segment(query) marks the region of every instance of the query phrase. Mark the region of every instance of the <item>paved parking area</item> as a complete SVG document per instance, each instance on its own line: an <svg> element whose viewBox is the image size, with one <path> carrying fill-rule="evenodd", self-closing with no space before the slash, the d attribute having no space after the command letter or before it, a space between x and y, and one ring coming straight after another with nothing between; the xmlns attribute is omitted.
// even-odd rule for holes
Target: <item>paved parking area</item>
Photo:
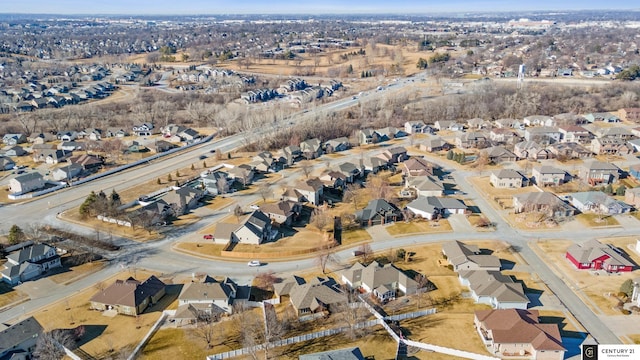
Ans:
<svg viewBox="0 0 640 360"><path fill-rule="evenodd" d="M60 285L45 277L34 281L28 281L16 286L17 289L25 293L32 299L45 297L50 295L50 290Z"/></svg>

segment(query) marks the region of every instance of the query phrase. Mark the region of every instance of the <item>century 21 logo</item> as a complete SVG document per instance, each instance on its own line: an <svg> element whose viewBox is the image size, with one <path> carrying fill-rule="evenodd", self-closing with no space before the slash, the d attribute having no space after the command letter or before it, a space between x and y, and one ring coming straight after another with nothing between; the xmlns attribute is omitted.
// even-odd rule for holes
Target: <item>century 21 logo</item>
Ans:
<svg viewBox="0 0 640 360"><path fill-rule="evenodd" d="M598 356L597 345L583 345L582 360L597 360Z"/></svg>

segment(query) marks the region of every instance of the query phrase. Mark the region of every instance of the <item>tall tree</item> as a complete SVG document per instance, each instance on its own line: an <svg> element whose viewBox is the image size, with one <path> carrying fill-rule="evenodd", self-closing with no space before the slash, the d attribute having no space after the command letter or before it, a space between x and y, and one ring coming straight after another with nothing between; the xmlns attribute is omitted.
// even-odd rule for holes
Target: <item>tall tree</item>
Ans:
<svg viewBox="0 0 640 360"><path fill-rule="evenodd" d="M24 240L25 239L25 235L23 231L18 225L15 224L11 226L8 237L8 240L10 244L14 245Z"/></svg>

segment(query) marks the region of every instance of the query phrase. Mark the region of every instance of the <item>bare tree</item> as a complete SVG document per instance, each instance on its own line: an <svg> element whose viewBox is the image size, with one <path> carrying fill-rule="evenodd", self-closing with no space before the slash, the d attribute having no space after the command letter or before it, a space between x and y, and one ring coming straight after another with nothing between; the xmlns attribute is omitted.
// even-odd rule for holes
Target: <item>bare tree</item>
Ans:
<svg viewBox="0 0 640 360"><path fill-rule="evenodd" d="M280 280L279 279L272 270L268 272L265 272L257 274L254 279L256 286L261 289L269 291L273 291L273 285Z"/></svg>
<svg viewBox="0 0 640 360"><path fill-rule="evenodd" d="M56 331L47 332L40 335L36 344L36 347L33 353L35 359L44 360L57 360L62 359L65 355L64 347L70 348L73 344L73 339L69 331L61 330Z"/></svg>
<svg viewBox="0 0 640 360"><path fill-rule="evenodd" d="M358 324L366 320L369 313L362 303L358 301L357 295L354 290L348 289L344 289L345 299L331 306L340 321L348 328L346 334L349 339L354 340L364 334L364 328L358 328Z"/></svg>
<svg viewBox="0 0 640 360"><path fill-rule="evenodd" d="M307 179L308 179L313 169L313 168L312 164L308 161L305 161L300 163L300 167L303 173Z"/></svg>
<svg viewBox="0 0 640 360"><path fill-rule="evenodd" d="M373 260L373 251L368 243L365 243L360 246L357 250L362 262L364 263L368 263Z"/></svg>
<svg viewBox="0 0 640 360"><path fill-rule="evenodd" d="M240 221L240 216L241 218L244 214L244 212L240 206L241 205L236 205L236 206L233 211L234 214L238 222Z"/></svg>
<svg viewBox="0 0 640 360"><path fill-rule="evenodd" d="M325 275L326 273L326 269L328 265L333 264L338 262L338 259L336 255L332 243L332 245L326 247L317 253L315 261L320 268Z"/></svg>
<svg viewBox="0 0 640 360"><path fill-rule="evenodd" d="M217 325L218 315L203 311L199 311L197 317L197 322L196 326L192 330L191 334L196 337L205 341L207 346L206 349L211 349L213 346L213 342L217 340L220 335L220 331Z"/></svg>
<svg viewBox="0 0 640 360"><path fill-rule="evenodd" d="M271 196L272 196L272 190L269 184L265 182L262 182L258 187L258 193L261 197L264 203L267 201L265 200Z"/></svg>
<svg viewBox="0 0 640 360"><path fill-rule="evenodd" d="M434 290L434 285L428 280L427 276L421 274L417 274L414 279L418 283L417 304L417 308L421 308L421 300L424 298L430 298L429 292Z"/></svg>

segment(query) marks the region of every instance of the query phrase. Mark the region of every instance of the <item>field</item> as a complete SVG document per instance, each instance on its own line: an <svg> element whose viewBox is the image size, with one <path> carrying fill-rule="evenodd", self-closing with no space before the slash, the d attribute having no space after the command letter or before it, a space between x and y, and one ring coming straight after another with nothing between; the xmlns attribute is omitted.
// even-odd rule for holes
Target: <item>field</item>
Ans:
<svg viewBox="0 0 640 360"><path fill-rule="evenodd" d="M545 252L543 256L551 259L550 264L555 264L551 267L557 275L583 299L584 303L592 309L596 314L611 315L620 315L620 311L614 308L617 303L615 296L620 289L621 284L626 280L636 278L637 274L633 273L607 274L601 271L597 272L576 269L565 257L566 250L573 243L568 240L546 240L537 242L538 248L532 247L535 251ZM636 264L640 263L640 256L628 247L635 244L636 238L623 237L621 238L601 239L600 242L612 244L629 255L632 261Z"/></svg>
<svg viewBox="0 0 640 360"><path fill-rule="evenodd" d="M421 234L451 232L452 230L451 226L446 219L441 219L437 221L426 221L416 220L408 222L397 222L384 228L391 236L405 236L419 234Z"/></svg>

